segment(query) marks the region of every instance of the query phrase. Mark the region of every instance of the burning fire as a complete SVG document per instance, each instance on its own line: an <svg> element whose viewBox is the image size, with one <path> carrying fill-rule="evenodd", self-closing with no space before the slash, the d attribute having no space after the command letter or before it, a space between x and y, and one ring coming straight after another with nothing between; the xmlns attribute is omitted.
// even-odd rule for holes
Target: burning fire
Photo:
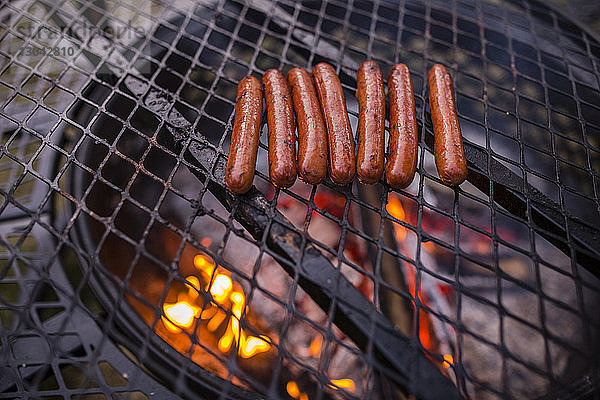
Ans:
<svg viewBox="0 0 600 400"><path fill-rule="evenodd" d="M322 340L321 336L316 336L312 341L310 345L309 350L310 355L316 358L319 356L321 350Z"/></svg>
<svg viewBox="0 0 600 400"><path fill-rule="evenodd" d="M261 335L260 337L249 335L239 325L246 305L243 290L233 282L227 271L217 267L211 258L203 254L199 254L194 257L194 265L208 283L204 289L213 298L209 303L202 306L199 293L202 289L199 278L193 275L187 277L188 291L179 293L177 303L164 303L163 308L164 314L161 319L168 330L175 333L191 328L196 320L207 321L206 327L209 331L215 332L229 316L229 321L225 331L218 341L218 349L225 353L229 351L234 343L238 344L238 354L243 358L249 358L261 353L268 351L271 347L269 338Z"/></svg>
<svg viewBox="0 0 600 400"><path fill-rule="evenodd" d="M350 391L354 391L356 387L354 381L351 379L337 379L335 380L331 380L330 383L330 387L334 389L345 389Z"/></svg>
<svg viewBox="0 0 600 400"><path fill-rule="evenodd" d="M386 205L386 209L389 214L395 218L401 221L405 221L406 217L406 214L404 209L402 203L398 197L394 196L389 196L388 200L388 204ZM405 227L399 224L394 224L395 234L396 240L401 243L406 237L407 233Z"/></svg>
<svg viewBox="0 0 600 400"><path fill-rule="evenodd" d="M307 394L303 392L301 392L296 382L292 381L289 381L286 386L286 390L291 397L298 400L307 400L309 399Z"/></svg>
<svg viewBox="0 0 600 400"><path fill-rule="evenodd" d="M418 313L418 334L420 341L425 348L432 352L436 352L436 339L432 334L433 330L429 315L421 308ZM427 296L425 292L419 288L416 287L416 277L415 270L410 267L405 267L404 269L408 287L411 295L414 299L418 299L423 304L428 304ZM396 219L408 223L407 214L399 197L394 195L390 195L386 207L387 212ZM396 240L400 246L407 237L407 228L397 223L393 223ZM451 354L446 354L443 358L443 365L448 368L453 362ZM426 251L432 251L433 243L429 242L422 242L421 244Z"/></svg>
<svg viewBox="0 0 600 400"><path fill-rule="evenodd" d="M354 392L356 388L354 381L351 379L344 378L344 379L329 380L329 388L336 390L342 389ZM286 386L286 390L289 395L293 398L299 400L310 400L307 394L301 391L298 385L295 381L289 381Z"/></svg>
<svg viewBox="0 0 600 400"><path fill-rule="evenodd" d="M163 307L165 314L168 320L163 320L168 329L174 332L178 332L182 330L176 326L180 326L185 328L189 328L192 326L196 312L195 308L190 304L184 301L174 304L170 304ZM173 323L169 322L172 321Z"/></svg>
<svg viewBox="0 0 600 400"><path fill-rule="evenodd" d="M202 343L218 353L234 355L238 358L243 371L262 383L271 379L271 365L274 361L274 348L277 338L267 329L269 318L261 319L250 308L241 281L236 281L236 275L219 265L216 259L190 246L186 256L181 258L181 269L186 281L183 290L179 287L175 297L171 291L167 301L163 304L162 327L175 335L169 338L175 341L181 341L180 352L187 354L192 350L197 363L224 376L229 372L218 357L203 354L203 349L196 350L194 340L190 337L193 332L200 340L207 338ZM308 400L312 394L314 382L292 380L292 376L301 376L297 366L290 364L288 373L281 375L278 387L295 400ZM324 389L337 398L334 392L342 393L346 391L359 395L360 388L355 383L355 377L350 369L336 368L336 374L331 375L342 379L325 380ZM325 339L319 334L308 334L298 341L296 350L312 364L320 363ZM343 196L320 192L315 195L315 201L321 209L341 218L347 205ZM359 244L347 241L350 245L344 249L357 264L362 264L367 256L365 248L361 248ZM204 247L209 247L212 242L210 238L199 240ZM368 285L362 288L367 296L372 296L372 289ZM245 262L239 257L228 261L235 265ZM307 307L309 311L313 311L311 302ZM322 214L316 214L314 218L319 219ZM362 278L364 283L369 278ZM240 359L251 359L244 362ZM236 382L243 386L244 382Z"/></svg>
<svg viewBox="0 0 600 400"><path fill-rule="evenodd" d="M443 366L446 368L448 368L452 366L454 362L453 357L451 354L445 354L443 357Z"/></svg>

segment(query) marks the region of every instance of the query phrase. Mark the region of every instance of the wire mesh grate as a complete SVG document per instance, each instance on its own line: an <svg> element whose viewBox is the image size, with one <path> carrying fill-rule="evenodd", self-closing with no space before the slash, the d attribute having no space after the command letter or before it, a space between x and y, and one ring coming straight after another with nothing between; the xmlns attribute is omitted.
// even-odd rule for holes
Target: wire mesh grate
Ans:
<svg viewBox="0 0 600 400"><path fill-rule="evenodd" d="M0 27L1 230L0 299L0 397L167 398L390 398L405 390L419 392L428 380L380 361L380 347L390 335L416 337L410 344L453 381L465 398L529 398L570 392L584 394L597 389L600 283L589 265L598 259L598 246L585 247L588 232L596 243L600 216L599 41L555 11L537 2L453 1L226 1L42 1L2 3ZM418 176L409 188L398 192L383 185L336 187L328 183L313 187L299 182L286 191L273 188L268 180L266 126L262 130L255 185L265 195L256 202L226 201L215 186L220 161L226 156L237 82L250 73L260 78L266 69L332 63L342 80L353 130L358 122L355 75L361 61L376 60L385 73L397 62L407 63L412 75L420 132ZM431 152L431 132L425 75L435 61L447 65L454 76L458 112L467 145L480 164L470 162L470 182L452 190L439 181ZM302 272L308 260L318 260L333 280L322 302ZM177 116L183 116L209 144L194 153L192 143L177 146ZM252 231L240 215L258 206L269 221ZM364 344L339 318L364 317ZM381 314L352 309L357 293L372 302ZM293 260L283 254L277 238L294 242L301 251ZM226 282L243 300L221 296L216 282ZM265 351L243 356L251 337ZM187 323L179 319L173 309L189 315ZM223 339L234 335L228 348ZM212 156L202 160L206 148Z"/></svg>

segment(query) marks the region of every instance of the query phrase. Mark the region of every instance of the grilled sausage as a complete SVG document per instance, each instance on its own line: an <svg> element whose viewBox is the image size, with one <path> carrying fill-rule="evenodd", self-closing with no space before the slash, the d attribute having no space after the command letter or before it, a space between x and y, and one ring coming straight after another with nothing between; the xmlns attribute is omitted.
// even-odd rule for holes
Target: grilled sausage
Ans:
<svg viewBox="0 0 600 400"><path fill-rule="evenodd" d="M361 183L370 184L376 183L382 177L384 167L385 127L385 94L382 73L377 63L373 61L365 61L359 68L357 75L357 88L356 95L359 105L358 138L358 150L356 172Z"/></svg>
<svg viewBox="0 0 600 400"><path fill-rule="evenodd" d="M431 114L434 133L434 147L435 159L438 173L442 181L451 186L458 185L466 179L468 174L461 133L454 100L452 79L445 67L440 64L436 64L430 70L428 76Z"/></svg>
<svg viewBox="0 0 600 400"><path fill-rule="evenodd" d="M257 155L262 113L262 88L259 80L249 75L239 83L237 91L234 121L225 178L226 185L230 191L236 194L246 193L252 185Z"/></svg>
<svg viewBox="0 0 600 400"><path fill-rule="evenodd" d="M295 123L291 99L287 81L282 72L276 69L269 69L263 76L267 114L269 145L268 153L270 178L273 184L278 187L283 188L291 186L296 181L295 127Z"/></svg>
<svg viewBox="0 0 600 400"><path fill-rule="evenodd" d="M354 141L347 112L344 94L339 80L332 66L326 63L319 63L314 68L312 73L326 125L327 131L329 151L329 171L331 180L336 184L341 185L346 185L352 181L355 173Z"/></svg>
<svg viewBox="0 0 600 400"><path fill-rule="evenodd" d="M290 70L287 77L292 93L298 128L298 175L302 181L311 184L318 184L325 178L327 171L327 141L323 119L315 90L310 76L306 70L297 67Z"/></svg>
<svg viewBox="0 0 600 400"><path fill-rule="evenodd" d="M418 139L414 95L409 70L405 64L398 64L393 66L388 75L388 91L390 106L390 135L388 151L388 160L385 167L387 183L394 188L401 189L407 187L413 180L417 165Z"/></svg>

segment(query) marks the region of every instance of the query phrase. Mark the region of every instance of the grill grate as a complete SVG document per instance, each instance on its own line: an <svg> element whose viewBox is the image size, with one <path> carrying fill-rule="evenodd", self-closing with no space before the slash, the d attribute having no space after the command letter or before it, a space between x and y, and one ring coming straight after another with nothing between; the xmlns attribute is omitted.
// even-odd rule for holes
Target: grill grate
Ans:
<svg viewBox="0 0 600 400"><path fill-rule="evenodd" d="M430 399L445 380L434 364L444 370L466 398L533 398L555 393L565 398L598 392L598 277L600 209L597 180L600 175L600 42L592 35L539 2L456 1L262 1L54 1L4 2L0 7L0 131L2 135L0 166L0 237L3 248L0 254L0 398L30 397L135 398L284 398L286 382L293 380L312 398L377 398L398 395L398 386ZM231 129L236 85L247 73L260 77L268 68L310 67L323 60L335 66L342 82L354 131L358 120L354 77L362 60L377 60L385 74L397 62L405 62L412 72L420 132L418 176L408 189L396 192L382 185L339 188L327 183L313 188L299 182L289 190L275 190L268 180L266 126L262 131L255 186L261 190L242 200L229 196L219 184ZM242 326L249 334L270 336L273 359L244 359L219 351L199 339L200 331L164 335L163 304L172 301L172 293L191 286L186 280L194 253L208 255L238 283L247 297ZM425 81L427 69L436 61L447 65L455 78L457 107L465 138L470 171L469 182L453 190L440 183L430 150L432 138ZM322 339L321 352L313 358L299 353L302 334ZM332 389L330 380L351 377L357 386L351 390ZM191 124L201 137L190 142L184 134ZM192 363L199 350L204 362Z"/></svg>

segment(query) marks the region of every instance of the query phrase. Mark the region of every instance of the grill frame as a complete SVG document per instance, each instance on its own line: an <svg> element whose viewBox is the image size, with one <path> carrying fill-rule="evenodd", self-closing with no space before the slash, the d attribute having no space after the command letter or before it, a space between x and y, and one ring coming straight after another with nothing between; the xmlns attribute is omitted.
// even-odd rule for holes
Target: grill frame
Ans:
<svg viewBox="0 0 600 400"><path fill-rule="evenodd" d="M423 135L422 134L421 146L422 150L424 148L423 137L424 137L426 143L428 137L430 137L430 129L428 129L426 124L426 128L421 130L427 134ZM571 239L567 238L569 242L567 245L569 251L573 254L575 254L575 247L571 241ZM408 224L403 221L395 220L397 221L393 221L403 226L410 229L414 227L409 224ZM383 216L381 218L385 217L385 212L381 209L374 208L371 210L378 213ZM423 235L423 231L419 232L418 233L420 242L424 240L422 239L427 239L426 235ZM355 196L350 192L347 192L348 197L349 197L355 201L360 201L360 199L357 200ZM455 221L457 226L460 225L460 224L456 216L456 211L453 216L450 217L453 217ZM103 71L98 70L94 71L94 72L104 76L106 78L107 75L102 72ZM525 203L530 206L530 196L526 196ZM341 42L341 47L343 48L347 46L348 44L344 41L345 42ZM426 112L425 107L421 107L421 111L423 112L422 117ZM414 197L417 199L422 203L424 198L420 197ZM263 176L260 172L259 175L262 179L266 179L266 177L263 173ZM225 138L225 135L223 135L220 144L222 145ZM488 142L488 156L491 155L490 148ZM424 90L421 94L421 99L425 98L424 94ZM533 220L529 219L529 224L533 226ZM396 252L397 257L403 257L403 255ZM421 155L420 163L423 164L423 155ZM187 165L193 168L194 163L190 163ZM343 224L347 223L347 221L341 220L340 223ZM62 193L69 195L72 194L67 191ZM329 251L336 253L334 249L329 249ZM429 179L433 176L425 174ZM422 193L422 186L421 186L419 190L420 193ZM567 219L564 221L566 225L567 224L569 223ZM537 289L541 294L541 288L538 287ZM426 309L426 305L421 304L422 307ZM340 57L341 59L343 53L341 51L340 53ZM175 152L171 152L174 154L179 154L181 153ZM261 36L265 34L264 30L261 34ZM229 124L231 124L231 118L229 118ZM14 187L18 186L18 183L15 183ZM62 118L67 114L64 114L60 117ZM347 80L346 82L346 88L348 87ZM277 199L277 194L276 196L274 201L278 200ZM521 143L521 155L522 153L522 145ZM20 162L17 158L16 162L20 163ZM290 35L287 36L288 40L291 35ZM488 165L488 169L488 170L492 170L489 167ZM301 199L296 196L297 200ZM321 12L321 16L325 13ZM458 247L458 243L456 243L456 247ZM264 151L264 144L262 147ZM312 196L314 197L314 190ZM427 310L428 312L434 310ZM421 124L420 123L420 128L422 128ZM344 21L348 22L348 19ZM236 25L239 27L240 25L241 24ZM427 121L426 117L424 121ZM392 251L394 250L390 249L388 250ZM420 121L421 123L421 117L420 119L419 123ZM342 248L344 247L342 243ZM349 16L349 12L347 19ZM589 48L589 44L588 42L588 46ZM91 78L92 74L90 74ZM44 177L42 176L42 178L46 178ZM339 71L342 72L343 74L343 71ZM589 148L588 151L590 151ZM594 176L593 173L592 176ZM224 3L219 3L222 4ZM265 26L264 24L263 27ZM421 180L423 179L422 177ZM10 194L9 197L10 199ZM597 195L596 198L597 200ZM360 205L363 206L365 205ZM564 207L563 210L564 212ZM439 210L442 211L444 210ZM422 181L421 184L422 185Z"/></svg>

